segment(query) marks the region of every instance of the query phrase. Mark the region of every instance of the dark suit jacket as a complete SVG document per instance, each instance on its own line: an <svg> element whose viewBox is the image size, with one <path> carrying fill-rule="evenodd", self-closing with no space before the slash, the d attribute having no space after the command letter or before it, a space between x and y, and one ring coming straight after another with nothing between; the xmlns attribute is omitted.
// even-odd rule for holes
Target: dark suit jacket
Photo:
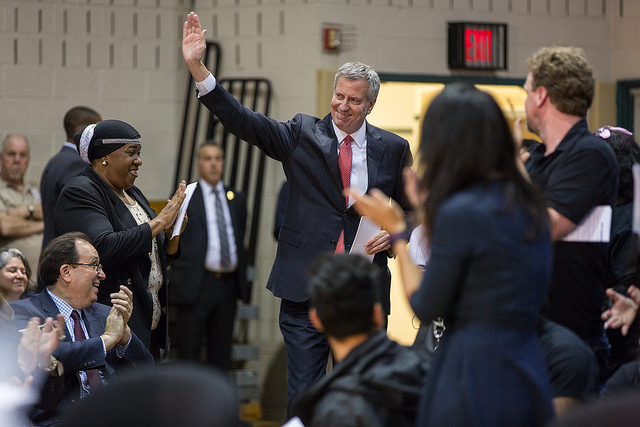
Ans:
<svg viewBox="0 0 640 427"><path fill-rule="evenodd" d="M97 368L102 370L107 379L120 369L139 364L153 364L154 360L150 353L136 335L132 334L131 341L123 359L118 358L114 347L105 354L100 336L104 333L106 320L111 307L98 303L93 303L90 307L83 310L85 317L85 324L89 338L83 341L72 342L71 337L74 331L70 331L65 327L65 338L54 352L54 356L63 363L65 389L64 396L66 400L77 400L79 396L79 381L77 375L78 371ZM14 324L17 329L25 328L31 317L38 317L44 321L48 316L54 318L60 312L46 290L43 291L27 299L11 303L14 313Z"/></svg>
<svg viewBox="0 0 640 427"><path fill-rule="evenodd" d="M118 292L120 285L126 285L130 278L133 295L134 309L129 326L149 349L151 341L151 329L153 305L148 283L151 265L149 254L152 249L151 227L146 223L138 225L126 206L98 175L88 165L82 175L75 177L66 184L58 199L54 216L55 232L57 236L73 231L81 231L88 235L99 254L106 277L100 285L97 301L110 306L110 293ZM126 192L143 208L150 218L154 218L156 214L140 190L135 186ZM160 254L163 275L166 284L166 250L164 233L160 232L156 237ZM158 327L154 333L163 348L166 340L166 316L163 316ZM159 292L160 304L166 308L166 285Z"/></svg>
<svg viewBox="0 0 640 427"><path fill-rule="evenodd" d="M274 224L273 231L273 235L276 240L278 240L280 229L286 213L287 203L289 195L289 191L288 182L284 181L279 192L278 197L276 208Z"/></svg>
<svg viewBox="0 0 640 427"><path fill-rule="evenodd" d="M188 223L180 237L180 258L174 261L169 270L169 292L171 304L182 305L194 305L202 285L205 271L205 260L208 243L207 222L203 196L201 188L198 184L189 202L187 210ZM227 201L232 222L238 259L237 270L238 275L237 288L237 296L245 302L249 301L249 290L246 286L246 254L244 246L244 238L247 212L246 197L244 193L233 193L234 197ZM231 189L225 188L226 193Z"/></svg>
<svg viewBox="0 0 640 427"><path fill-rule="evenodd" d="M44 230L42 248L56 236L54 230L54 211L57 199L65 184L72 178L82 173L87 164L80 156L77 151L64 145L59 152L50 159L45 167L41 176L40 186L40 190L44 224Z"/></svg>
<svg viewBox="0 0 640 427"><path fill-rule="evenodd" d="M227 130L242 139L256 146L267 155L281 162L289 184L289 197L286 213L279 234L277 253L267 287L277 297L298 302L307 301L307 270L320 253L335 252L335 247L342 230L345 229L345 251L350 250L361 217L351 208L345 211L345 197L338 165L338 143L329 114L323 119L301 114L286 122L278 122L244 107L219 84L214 90L201 97L200 101L215 114ZM377 188L407 208L402 173L404 167L411 164L412 158L408 142L399 136L366 123L368 188ZM374 261L386 274L383 304L388 314L389 302L390 273L386 267L388 251L376 254Z"/></svg>

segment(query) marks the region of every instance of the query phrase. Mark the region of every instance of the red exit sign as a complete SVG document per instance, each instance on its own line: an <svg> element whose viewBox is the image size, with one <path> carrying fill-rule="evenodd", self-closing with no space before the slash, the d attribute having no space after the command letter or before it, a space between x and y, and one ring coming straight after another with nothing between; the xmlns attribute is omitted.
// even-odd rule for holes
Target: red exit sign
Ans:
<svg viewBox="0 0 640 427"><path fill-rule="evenodd" d="M494 70L507 68L507 24L496 24L478 23L458 22L449 24L449 53L448 63L450 69L477 69Z"/></svg>
<svg viewBox="0 0 640 427"><path fill-rule="evenodd" d="M465 38L465 61L468 63L476 62L485 63L491 63L492 59L492 41L493 33L489 30L465 29L464 40Z"/></svg>

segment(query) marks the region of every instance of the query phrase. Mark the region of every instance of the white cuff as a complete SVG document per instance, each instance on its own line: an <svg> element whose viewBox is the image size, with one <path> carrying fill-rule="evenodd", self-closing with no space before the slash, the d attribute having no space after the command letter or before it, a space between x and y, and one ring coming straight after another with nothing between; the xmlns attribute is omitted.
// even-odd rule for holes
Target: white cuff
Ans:
<svg viewBox="0 0 640 427"><path fill-rule="evenodd" d="M214 76L210 73L209 74L209 75L204 81L195 83L199 93L198 92L198 97L204 96L205 95L213 90L216 86L216 80Z"/></svg>

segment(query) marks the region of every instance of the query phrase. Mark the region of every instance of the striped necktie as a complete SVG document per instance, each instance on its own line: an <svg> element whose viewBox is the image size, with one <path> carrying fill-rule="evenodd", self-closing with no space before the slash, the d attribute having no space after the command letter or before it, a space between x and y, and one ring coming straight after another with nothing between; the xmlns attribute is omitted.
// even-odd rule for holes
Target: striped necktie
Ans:
<svg viewBox="0 0 640 427"><path fill-rule="evenodd" d="M214 189L215 199L216 218L220 244L220 261L222 269L228 269L230 265L230 254L226 222L222 205L222 201L220 193Z"/></svg>

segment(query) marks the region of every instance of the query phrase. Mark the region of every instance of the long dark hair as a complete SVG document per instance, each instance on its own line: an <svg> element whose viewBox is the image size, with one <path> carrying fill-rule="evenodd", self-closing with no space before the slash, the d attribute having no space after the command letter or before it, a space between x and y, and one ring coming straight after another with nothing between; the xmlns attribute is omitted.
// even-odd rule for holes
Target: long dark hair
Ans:
<svg viewBox="0 0 640 427"><path fill-rule="evenodd" d="M424 215L425 232L428 238L432 234L434 218L442 203L453 194L480 182L487 182L497 178L503 179L507 184L507 203L513 200L519 201L532 216L532 226L525 237L532 240L548 222L546 208L542 197L523 174L516 161L516 146L509 126L499 107L490 95L467 83L456 83L447 86L433 101L429 107L423 122L419 154L421 165L424 169L420 183L428 194L425 204Z"/></svg>

